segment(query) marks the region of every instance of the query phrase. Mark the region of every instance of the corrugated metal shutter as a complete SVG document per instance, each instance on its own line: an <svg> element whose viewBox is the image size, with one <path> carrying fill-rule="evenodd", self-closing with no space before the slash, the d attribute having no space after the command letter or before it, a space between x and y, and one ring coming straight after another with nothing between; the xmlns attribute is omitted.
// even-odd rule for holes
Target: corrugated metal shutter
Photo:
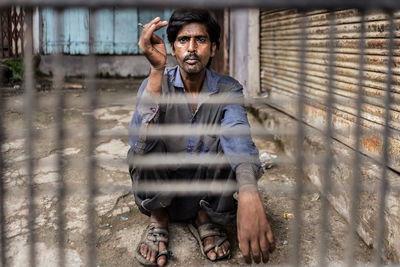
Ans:
<svg viewBox="0 0 400 267"><path fill-rule="evenodd" d="M260 50L261 90L268 93L270 98L283 101L276 101L276 107L292 115L296 115L296 102L299 85L300 47L300 21L301 17L298 11L294 10L263 10L260 15ZM358 85L360 23L361 19L359 11L352 9L335 11L335 68L333 80L335 102L333 118L337 139L350 146L353 144L352 135L355 125L357 111L356 104ZM382 143L381 131L384 121L384 98L387 74L388 34L389 22L386 14L379 11L368 11L366 17L366 25L365 54L363 90L365 98L365 103L362 108L362 125L365 133L361 140L363 152L375 156L380 155ZM305 120L312 125L323 130L326 124L326 108L325 103L328 90L329 32L328 10L314 10L305 13L307 18L306 39L306 66L305 89L306 99ZM400 51L399 46L400 12L395 12L396 34L394 56L392 94L394 101L390 111L391 118L390 159L389 166L400 172Z"/></svg>

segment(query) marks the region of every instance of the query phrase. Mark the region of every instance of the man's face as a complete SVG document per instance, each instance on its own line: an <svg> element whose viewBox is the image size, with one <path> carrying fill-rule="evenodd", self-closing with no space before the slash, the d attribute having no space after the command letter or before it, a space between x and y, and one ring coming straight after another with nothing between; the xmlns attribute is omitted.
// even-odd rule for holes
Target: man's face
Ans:
<svg viewBox="0 0 400 267"><path fill-rule="evenodd" d="M201 72L205 69L210 58L214 56L216 48L216 44L211 42L208 34L205 25L200 23L191 23L182 27L178 33L175 41L173 45L175 47L171 47L172 55L175 56L180 68L188 74L196 74Z"/></svg>

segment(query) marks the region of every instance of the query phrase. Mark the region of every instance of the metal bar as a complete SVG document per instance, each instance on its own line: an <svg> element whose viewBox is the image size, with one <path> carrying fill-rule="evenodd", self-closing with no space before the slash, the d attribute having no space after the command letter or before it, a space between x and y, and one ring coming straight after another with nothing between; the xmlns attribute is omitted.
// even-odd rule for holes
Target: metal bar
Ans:
<svg viewBox="0 0 400 267"><path fill-rule="evenodd" d="M97 104L96 85L95 81L96 69L96 59L94 53L94 42L95 22L92 16L95 10L91 9L89 12L89 55L86 59L86 64L84 65L88 68L87 84L88 110L89 111L88 122L88 180L88 231L87 235L88 241L88 251L87 266L92 267L96 267L96 227L95 218L96 214L95 207L95 198L97 193L96 176L96 159L95 155L96 139L96 119L94 114Z"/></svg>
<svg viewBox="0 0 400 267"><path fill-rule="evenodd" d="M167 154L169 155L163 154L152 153L148 155L135 155L135 159L128 163L133 163L138 166L145 166L149 167L154 166L156 161L157 166L176 166L177 164L184 165L214 165L225 164L228 162L225 158L216 156L219 154L213 154L209 153L205 154L198 154L188 155L185 153ZM270 161L274 165L291 165L295 164L295 159L290 156L279 155L277 158ZM323 164L323 154L317 154L315 155L309 155L304 162L306 164L312 163L317 164ZM119 166L123 169L126 167L126 159L120 158L113 158L113 163ZM82 159L72 159L68 160L69 165L72 166L82 168ZM105 159L100 155L96 156L96 161L100 164L110 162L110 159ZM56 162L44 164L40 164L42 168L52 168ZM235 154L231 156L244 157L247 155L241 154ZM14 163L16 167L25 162L23 161ZM346 163L346 158L344 158L342 162Z"/></svg>
<svg viewBox="0 0 400 267"><path fill-rule="evenodd" d="M0 90L0 148L0 245L1 249L0 256L0 263L2 267L4 267L7 265L6 256L7 243L6 238L6 230L5 223L6 225L5 214L5 205L6 193L4 179L5 179L4 175L5 171L4 161L2 148L5 139L5 135L3 125L4 104L3 95L3 90ZM0 82L3 78L3 73L0 73ZM2 23L1 19L0 23Z"/></svg>
<svg viewBox="0 0 400 267"><path fill-rule="evenodd" d="M365 11L361 9L361 27L359 47L360 52L359 59L359 86L357 102L357 111L356 122L354 155L353 168L353 178L351 190L350 220L349 231L348 253L347 264L349 267L354 266L355 262L355 247L357 247L355 244L357 227L359 220L359 213L360 181L361 154L360 151L361 146L360 142L362 134L361 119L362 108L363 100L363 93L362 89L363 85L364 60L365 38Z"/></svg>
<svg viewBox="0 0 400 267"><path fill-rule="evenodd" d="M68 2L60 0L4 0L0 3L0 7L3 6L19 5L24 6L45 6L70 7L75 6L80 7L84 6L91 7L111 7L115 6L122 7L131 7L154 8L155 6L158 8L175 8L179 7L204 8L254 8L258 7L263 8L301 8L303 9L318 8L381 8L392 9L399 8L400 3L396 0L382 0L378 1L374 0L333 0L329 1L319 0L283 0L279 1L273 0L250 0L246 1L240 0L219 1L207 0L186 0L188 1L172 0L167 1L161 0L119 0L116 4L116 0L89 0L85 1L75 0L69 0Z"/></svg>
<svg viewBox="0 0 400 267"><path fill-rule="evenodd" d="M257 127L253 127L249 129L240 129L238 130L224 129L220 127L210 127L198 125L191 128L188 125L184 126L177 124L171 124L167 125L154 125L145 135L154 137L165 136L200 136L205 134L210 135L218 135L223 134L227 136L230 135L248 135L249 133L253 136L274 136L276 135L293 136L294 134L292 130L287 128L282 127L270 130L262 126ZM108 136L118 138L124 138L137 135L141 133L140 129L134 128L136 129L130 129L128 133L127 130L117 129L104 130L97 132L98 136ZM54 127L50 127L45 130L37 130L37 136L43 139L50 138L58 129ZM65 135L78 139L82 138L82 131L72 127L64 128ZM7 132L16 139L17 139L25 135L16 129L11 129ZM180 132L176 132L178 128Z"/></svg>
<svg viewBox="0 0 400 267"><path fill-rule="evenodd" d="M322 203L320 219L321 217L321 248L320 246L319 265L322 267L327 265L327 255L329 244L328 245L329 219L329 210L330 206L328 197L329 197L331 189L331 172L333 161L332 152L333 131L332 118L334 98L333 91L334 62L334 57L335 27L334 29L335 19L334 12L330 10L329 21L330 26L329 31L329 51L330 49L329 58L329 74L328 93L326 101L327 111L325 138L325 153L324 174L322 184L322 196L321 201Z"/></svg>
<svg viewBox="0 0 400 267"><path fill-rule="evenodd" d="M3 17L6 9L1 9L0 7L0 31L1 41L0 43L1 55L4 59L5 55L4 50L4 41L5 37L4 30L5 32L4 25Z"/></svg>
<svg viewBox="0 0 400 267"><path fill-rule="evenodd" d="M146 167L150 168L155 166L160 167L168 167L179 166L183 167L196 166L200 166L202 165L207 166L224 165L229 166L229 162L225 156L220 156L217 154L199 154L187 155L186 153L164 154L152 153L148 155L135 155L135 157L127 162L129 163L139 167ZM296 160L289 156L279 156L279 157L268 162L268 164L277 165L291 165L296 163ZM303 164L311 163L318 164L322 164L323 162L320 155L309 155L306 160L304 160ZM113 162L123 167L126 161L121 159L114 159ZM246 157L246 154L235 154L234 157L238 157L242 158ZM109 159L103 160L100 158L98 159L99 163L106 163Z"/></svg>
<svg viewBox="0 0 400 267"><path fill-rule="evenodd" d="M232 129L225 127L209 125L205 124L204 126L200 124L192 127L190 125L172 124L166 125L153 125L150 129L146 129L146 136L151 137L157 137L180 136L195 136L214 135L218 136L223 135L228 136L232 135L239 136L252 134L250 135L255 136L269 136L278 134L288 136L294 136L292 129L282 128L269 130L262 126L249 128L251 129L236 127L239 129ZM104 133L99 133L99 135L105 135L122 136L126 137L126 132L115 131L110 134ZM133 136L141 134L143 130L134 128L129 130L129 135Z"/></svg>
<svg viewBox="0 0 400 267"><path fill-rule="evenodd" d="M12 56L12 26L11 12L11 8L9 8L7 15L7 23L8 35L7 33L8 42L7 40L8 50L7 57L11 58Z"/></svg>
<svg viewBox="0 0 400 267"><path fill-rule="evenodd" d="M296 188L294 185L270 183L265 183L260 190L265 193L276 195L283 195L294 196ZM106 182L97 184L101 189L97 194L97 196L108 195L106 194L115 193L128 192L132 190L132 185L115 185ZM87 195L87 188L82 188L82 186L78 184L70 184L66 193L66 195ZM47 196L48 192L53 192L58 189L58 185L52 184L47 184L45 185L41 185L41 190L35 195L39 197ZM8 199L15 199L25 192L21 187L15 187L7 189L7 195ZM196 188L197 184L190 184L181 180L181 176L179 182L187 186L180 185L180 190L184 190L189 194L192 192L197 192L201 189ZM348 189L340 184L332 184L331 191L331 196L338 196ZM303 184L303 193L308 194L321 193L321 189L317 188L311 184ZM371 194L376 194L377 190L380 190L376 186L368 185L364 185L360 187L360 192ZM164 188L171 188L175 185L174 181L163 183L163 187L158 186L152 190L160 192L164 192ZM400 186L389 186L387 193L400 193ZM216 189L212 189L213 192L220 192ZM12 236L8 236L7 238L12 238ZM205 186L199 184L200 187ZM186 179L190 181L190 178ZM219 187L223 189L223 186ZM219 191L223 193L223 190Z"/></svg>
<svg viewBox="0 0 400 267"><path fill-rule="evenodd" d="M24 117L25 115L25 127L26 131L25 148L27 160L27 167L28 179L27 186L28 184L27 193L29 202L28 206L29 210L27 219L29 232L29 263L31 267L36 266L36 248L35 244L36 240L35 227L35 221L36 215L35 208L35 195L34 172L34 126L35 96L35 89L33 71L33 60L32 47L33 43L32 28L32 23L27 23L25 44L26 46L24 60L25 73L24 74L25 94L24 98L25 108ZM28 22L32 21L32 9L26 9L26 17Z"/></svg>
<svg viewBox="0 0 400 267"><path fill-rule="evenodd" d="M57 212L58 228L57 235L59 247L59 267L65 267L65 218L64 213L65 191L64 170L63 163L64 135L65 135L63 122L64 118L64 105L65 107L63 92L63 85L64 73L63 64L61 56L62 50L61 42L62 28L62 10L58 9L56 11L56 35L57 51L54 57L54 61L53 65L54 73L53 81L56 94L56 136L56 146L57 156L56 160L58 177L57 199L58 197L57 208Z"/></svg>
<svg viewBox="0 0 400 267"><path fill-rule="evenodd" d="M391 93L391 87L393 80L392 65L393 67L393 55L394 43L395 25L393 19L393 15L392 11L388 11L389 19L389 25L388 60L387 87L385 97L385 122L383 132L383 142L382 151L381 166L382 170L381 179L381 185L379 197L379 210L377 219L378 219L377 239L375 261L376 266L381 266L381 262L383 250L383 242L385 231L385 225L386 221L385 218L386 198L389 184L387 174L387 165L389 161L389 148L390 144L389 141L390 133L389 129L390 117L390 108L392 100Z"/></svg>
<svg viewBox="0 0 400 267"><path fill-rule="evenodd" d="M213 95L211 98L207 99L206 104L243 104L246 106L261 104L274 103L284 104L288 102L284 98L274 97L273 101L266 97L250 97L248 98L234 97L230 94L222 93L217 95ZM157 100L157 104L181 104L194 103L181 94L174 94L176 95L160 96ZM100 98L100 104L115 105L131 105L139 100L137 96L126 99L121 99L120 96L115 97L111 96L107 96L108 98L102 102ZM37 100L42 101L41 105L53 105L52 101L48 101L48 98L44 97ZM154 103L154 100L144 99L140 99L140 102L146 104L150 103ZM74 104L74 108L85 108L87 107L79 103ZM210 95L201 93L198 97L201 98L206 98ZM10 103L10 107L18 110L18 107Z"/></svg>
<svg viewBox="0 0 400 267"><path fill-rule="evenodd" d="M297 105L297 122L296 155L296 187L294 209L294 213L295 217L293 231L293 239L294 245L291 257L291 266L300 266L299 258L302 226L303 222L302 218L303 214L301 204L302 206L303 184L303 170L304 162L303 145L305 134L304 125L302 121L304 112L305 101L304 97L305 67L305 58L306 54L305 50L306 46L306 27L307 19L303 10L300 15L302 15L300 24L301 32L301 39L300 48L301 52L300 57L301 62L300 67L301 72L299 80L299 91Z"/></svg>

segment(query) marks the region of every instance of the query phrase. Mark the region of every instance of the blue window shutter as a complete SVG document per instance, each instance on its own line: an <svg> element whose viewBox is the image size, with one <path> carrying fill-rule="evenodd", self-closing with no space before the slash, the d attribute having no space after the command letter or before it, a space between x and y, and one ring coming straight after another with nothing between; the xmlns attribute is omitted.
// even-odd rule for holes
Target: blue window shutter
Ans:
<svg viewBox="0 0 400 267"><path fill-rule="evenodd" d="M131 9L104 8L96 11L90 15L95 22L94 41L94 52L98 54L116 54L120 55L133 54L140 54L141 52L137 45L141 32L138 22L145 24L154 18L158 16L163 20L168 20L173 10L165 9L166 10ZM64 10L61 20L63 29L60 43L62 47L62 51L66 54L76 55L89 53L89 14L89 10L84 8L73 8ZM56 12L52 9L46 8L42 10L43 28L43 52L46 54L51 54L56 52ZM165 27L155 33L165 41L167 48L167 52L170 53L169 45L167 40L166 31Z"/></svg>
<svg viewBox="0 0 400 267"><path fill-rule="evenodd" d="M89 13L88 9L82 8L73 8L65 10L64 15L64 34L66 38L64 48L64 52L72 55L87 54L89 53Z"/></svg>
<svg viewBox="0 0 400 267"><path fill-rule="evenodd" d="M52 54L57 52L56 35L56 12L52 9L48 8L44 8L42 11L43 33L42 31L43 41L43 53L46 54Z"/></svg>
<svg viewBox="0 0 400 267"><path fill-rule="evenodd" d="M115 16L113 8L108 8L106 9L100 9L95 11L93 15L93 19L95 20L94 43L94 49L95 53L100 54L114 54L114 22Z"/></svg>
<svg viewBox="0 0 400 267"><path fill-rule="evenodd" d="M114 32L115 30L114 38L115 36L114 43L114 52L119 55L124 54L137 54L139 51L137 43L138 43L138 14L137 9L115 9L115 15Z"/></svg>

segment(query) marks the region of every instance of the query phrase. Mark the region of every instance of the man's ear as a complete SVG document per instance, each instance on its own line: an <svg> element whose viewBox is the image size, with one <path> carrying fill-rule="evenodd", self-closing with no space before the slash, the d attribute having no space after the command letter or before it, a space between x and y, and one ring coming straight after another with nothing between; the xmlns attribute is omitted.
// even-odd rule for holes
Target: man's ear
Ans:
<svg viewBox="0 0 400 267"><path fill-rule="evenodd" d="M174 56L175 56L175 50L174 45L170 43L169 46L170 44L171 55Z"/></svg>
<svg viewBox="0 0 400 267"><path fill-rule="evenodd" d="M211 45L211 55L209 56L214 57L215 56L216 48L216 44L214 41Z"/></svg>

